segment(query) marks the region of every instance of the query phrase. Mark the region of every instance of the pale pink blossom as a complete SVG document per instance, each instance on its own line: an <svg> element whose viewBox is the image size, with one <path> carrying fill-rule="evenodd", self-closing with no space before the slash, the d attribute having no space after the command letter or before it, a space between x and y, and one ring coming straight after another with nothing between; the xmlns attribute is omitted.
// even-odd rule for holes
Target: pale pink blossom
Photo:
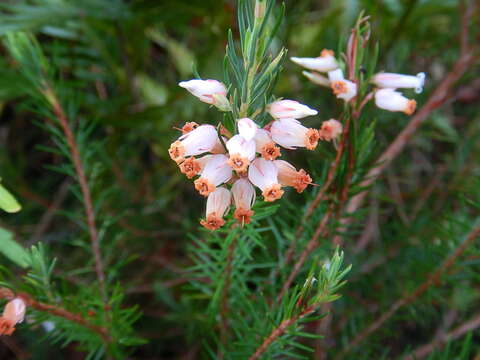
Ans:
<svg viewBox="0 0 480 360"><path fill-rule="evenodd" d="M290 118L298 119L314 115L318 113L317 111L307 106L296 101L290 100L281 100L271 103L268 107L268 111L275 119Z"/></svg>
<svg viewBox="0 0 480 360"><path fill-rule="evenodd" d="M408 115L413 114L416 108L416 101L405 97L399 92L398 92L393 89L386 88L384 89L380 89L375 92L375 103L379 108L390 111L395 112L403 112Z"/></svg>
<svg viewBox="0 0 480 360"><path fill-rule="evenodd" d="M338 70L330 71L328 74L330 82L330 86L337 98L342 99L347 102L349 101L357 95L357 86L355 83L344 78L343 73L341 69L336 69Z"/></svg>
<svg viewBox="0 0 480 360"><path fill-rule="evenodd" d="M222 154L213 155L209 158L200 174L200 178L194 181L195 188L202 196L207 196L216 189L216 187L230 180L232 176L232 170L228 163L228 157Z"/></svg>
<svg viewBox="0 0 480 360"><path fill-rule="evenodd" d="M314 150L318 143L319 137L318 130L304 127L297 119L281 119L273 122L270 131L273 141L278 144L288 149L294 149L298 147L305 147L310 150Z"/></svg>
<svg viewBox="0 0 480 360"><path fill-rule="evenodd" d="M331 119L323 122L321 127L319 131L319 135L321 140L329 141L334 140L339 137L342 133L343 129L343 127L341 123L335 119Z"/></svg>
<svg viewBox="0 0 480 360"><path fill-rule="evenodd" d="M17 297L7 303L5 307L2 315L0 318L0 335L11 335L15 330L15 325L19 323L23 322L26 310L26 306L25 301L21 298Z"/></svg>
<svg viewBox="0 0 480 360"><path fill-rule="evenodd" d="M237 125L239 134L240 135L246 140L248 141L253 139L254 138L258 128L254 121L248 118L242 118L237 121Z"/></svg>
<svg viewBox="0 0 480 360"><path fill-rule="evenodd" d="M231 108L228 100L226 96L227 94L227 90L224 84L216 80L208 79L209 80L193 79L188 81L183 81L178 84L180 87L184 88L189 91L192 95L196 96L200 101L216 106L223 111L227 111Z"/></svg>
<svg viewBox="0 0 480 360"><path fill-rule="evenodd" d="M270 134L267 130L263 129L258 129L254 139L256 144L256 152L261 154L262 157L267 160L274 160L281 155L280 149L271 138Z"/></svg>
<svg viewBox="0 0 480 360"><path fill-rule="evenodd" d="M231 195L230 191L223 187L219 187L208 195L206 207L206 219L200 221L201 225L210 230L215 230L219 228L224 225L225 221L223 218L225 214L228 210L230 206L231 202Z"/></svg>
<svg viewBox="0 0 480 360"><path fill-rule="evenodd" d="M425 80L425 73L422 72L417 74L416 76L393 73L385 73L379 73L373 76L372 81L375 85L381 88L390 88L394 89L399 88L411 88L415 89L416 94L422 92Z"/></svg>
<svg viewBox="0 0 480 360"><path fill-rule="evenodd" d="M249 167L248 172L248 178L250 182L262 190L262 194L264 198L264 200L269 202L274 201L280 198L284 193L278 180L278 170L273 161L269 161L262 158L256 158Z"/></svg>
<svg viewBox="0 0 480 360"><path fill-rule="evenodd" d="M313 58L307 58L309 57L302 58L296 57L292 57L291 60L297 64L309 70L312 70L320 72L326 72L331 71L338 68L338 64L334 56L334 52L330 50L324 49L319 57Z"/></svg>
<svg viewBox="0 0 480 360"><path fill-rule="evenodd" d="M308 185L312 183L311 177L301 168L298 172L294 166L286 161L282 160L275 160L274 163L278 170L278 180L282 186L289 186L294 187L297 191L299 193L303 192Z"/></svg>
<svg viewBox="0 0 480 360"><path fill-rule="evenodd" d="M242 172L246 171L251 160L255 159L255 150L256 148L254 139L248 141L240 135L235 135L225 144L229 153L229 158L228 163L235 171Z"/></svg>
<svg viewBox="0 0 480 360"><path fill-rule="evenodd" d="M186 158L184 157L199 155L203 153L211 151L215 146L219 140L216 128L211 125L202 125L181 136L178 140L170 145L169 152L171 158L178 163L180 163Z"/></svg>
<svg viewBox="0 0 480 360"><path fill-rule="evenodd" d="M191 157L185 159L179 166L181 173L185 174L189 179L190 179L199 174L203 169L208 160L213 156L209 154L199 158Z"/></svg>
<svg viewBox="0 0 480 360"><path fill-rule="evenodd" d="M251 220L251 216L255 213L251 209L254 203L256 194L253 186L250 181L245 178L241 178L236 180L231 189L236 209L234 213L234 217L239 223L244 224L249 224Z"/></svg>

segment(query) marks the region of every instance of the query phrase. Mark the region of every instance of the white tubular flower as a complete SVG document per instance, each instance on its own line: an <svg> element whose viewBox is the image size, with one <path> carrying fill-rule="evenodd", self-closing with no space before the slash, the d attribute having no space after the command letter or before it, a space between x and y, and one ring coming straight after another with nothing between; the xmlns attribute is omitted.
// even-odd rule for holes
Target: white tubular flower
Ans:
<svg viewBox="0 0 480 360"><path fill-rule="evenodd" d="M230 191L223 187L220 187L211 193L210 193L207 199L206 210L206 220L201 220L200 224L206 228L210 230L215 230L219 228L224 225L225 221L223 217L228 210L230 206L231 202L231 195Z"/></svg>
<svg viewBox="0 0 480 360"><path fill-rule="evenodd" d="M299 193L303 192L308 185L312 183L311 177L301 168L298 172L295 167L286 161L282 160L275 160L274 163L278 170L278 180L282 186L290 186L296 189L297 192Z"/></svg>
<svg viewBox="0 0 480 360"><path fill-rule="evenodd" d="M207 161L203 169L200 174L200 178L194 181L195 188L200 194L204 196L208 196L211 192L215 191L216 187L223 183L229 181L232 176L232 171L231 167L227 164L228 159L226 155L220 154L216 155L212 155Z"/></svg>
<svg viewBox="0 0 480 360"><path fill-rule="evenodd" d="M224 84L216 80L208 79L209 80L193 79L188 81L183 81L178 84L180 87L184 88L189 91L192 95L196 96L201 101L213 105L217 107L223 111L230 111L230 105L228 100L226 96L227 94L227 90Z"/></svg>
<svg viewBox="0 0 480 360"><path fill-rule="evenodd" d="M178 140L171 144L169 151L170 158L178 163L184 162L185 157L198 155L212 150L215 146L218 140L218 136L216 128L211 125L202 125L181 136Z"/></svg>
<svg viewBox="0 0 480 360"><path fill-rule="evenodd" d="M240 135L234 135L226 144L229 153L229 157L228 164L233 169L239 172L245 172L249 165L251 160L255 159L255 150L256 148L254 139L248 141Z"/></svg>
<svg viewBox="0 0 480 360"><path fill-rule="evenodd" d="M319 57L313 58L308 58L291 57L291 60L295 63L307 69L316 71L321 72L326 72L331 71L339 67L334 56L334 52L331 50L324 49Z"/></svg>
<svg viewBox="0 0 480 360"><path fill-rule="evenodd" d="M252 163L248 171L248 180L256 186L262 190L262 194L265 201L270 202L280 199L284 192L281 188L281 186L278 181L278 170L273 161L269 161L262 158L256 158Z"/></svg>
<svg viewBox="0 0 480 360"><path fill-rule="evenodd" d="M414 88L416 93L420 93L422 92L425 80L425 73L421 72L415 76L411 75L406 75L394 73L378 73L372 78L372 82L376 85L381 88L390 88L394 89L399 88Z"/></svg>
<svg viewBox="0 0 480 360"><path fill-rule="evenodd" d="M0 335L11 335L15 330L15 325L19 323L23 322L26 310L26 305L24 300L20 298L14 298L13 300L9 301L6 305L4 309L3 314L0 318Z"/></svg>
<svg viewBox="0 0 480 360"><path fill-rule="evenodd" d="M318 112L311 108L296 101L290 100L280 100L272 103L268 106L268 110L271 115L276 119L289 118L299 119L308 116L312 116L317 114Z"/></svg>
<svg viewBox="0 0 480 360"><path fill-rule="evenodd" d="M354 82L344 79L343 73L341 69L337 69L328 73L329 78L330 82L330 86L337 98L341 98L347 102L349 101L357 95L357 86Z"/></svg>
<svg viewBox="0 0 480 360"><path fill-rule="evenodd" d="M342 133L343 129L343 127L341 123L335 119L331 119L323 122L321 127L319 131L319 135L321 140L329 141L334 140L339 137Z"/></svg>
<svg viewBox="0 0 480 360"><path fill-rule="evenodd" d="M256 195L255 190L252 184L248 180L244 178L239 178L233 185L231 190L233 197L236 209L234 213L234 217L237 221L243 225L245 224L249 224L254 213L251 209L254 203Z"/></svg>
<svg viewBox="0 0 480 360"><path fill-rule="evenodd" d="M254 139L256 146L256 152L260 153L263 158L267 160L274 160L281 155L280 148L276 146L270 135L268 131L264 129L258 129Z"/></svg>
<svg viewBox="0 0 480 360"><path fill-rule="evenodd" d="M184 160L179 166L181 173L186 174L187 178L191 179L202 171L205 165L208 161L214 155L206 155L200 158L190 157Z"/></svg>
<svg viewBox="0 0 480 360"><path fill-rule="evenodd" d="M386 88L375 91L375 103L379 108L390 111L395 112L403 112L408 115L412 115L416 108L416 101L405 97L399 92L398 92L393 89Z"/></svg>
<svg viewBox="0 0 480 360"><path fill-rule="evenodd" d="M314 150L318 144L319 136L318 130L304 127L300 122L295 119L279 119L281 120L274 121L270 130L273 141L282 146L288 149L294 149L298 147L305 147L310 150Z"/></svg>
<svg viewBox="0 0 480 360"><path fill-rule="evenodd" d="M239 133L245 140L249 141L253 139L254 138L257 131L258 127L254 121L248 118L242 118L237 121L237 125Z"/></svg>
<svg viewBox="0 0 480 360"><path fill-rule="evenodd" d="M326 77L318 73L314 72L302 71L302 74L313 83L322 86L326 87L330 87L330 80Z"/></svg>

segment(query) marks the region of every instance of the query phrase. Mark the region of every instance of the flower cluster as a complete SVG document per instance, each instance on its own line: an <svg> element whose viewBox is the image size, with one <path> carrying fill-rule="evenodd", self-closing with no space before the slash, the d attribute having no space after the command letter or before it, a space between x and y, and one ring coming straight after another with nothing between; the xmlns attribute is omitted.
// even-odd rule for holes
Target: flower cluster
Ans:
<svg viewBox="0 0 480 360"><path fill-rule="evenodd" d="M8 302L5 307L2 315L0 318L0 335L11 335L15 330L15 325L19 323L23 322L25 314L26 309L26 305L23 299L17 297Z"/></svg>
<svg viewBox="0 0 480 360"><path fill-rule="evenodd" d="M382 72L377 74L372 77L372 83L377 87L375 90L375 104L382 109L394 112L403 112L408 115L412 115L416 108L416 101L405 97L395 89L402 88L413 88L418 94L422 91L425 79L425 73L418 73L416 76ZM337 98L341 98L347 102L356 97L357 93L357 84L344 78L343 72L339 67L338 63L334 56L334 52L330 50L324 49L319 57L313 58L305 58L291 57L292 61L311 71L303 71L303 75L307 77L310 81L318 85L330 87ZM320 73L327 73L327 77Z"/></svg>
<svg viewBox="0 0 480 360"><path fill-rule="evenodd" d="M179 166L181 172L191 179L198 176L194 181L195 189L202 195L207 197L206 218L200 222L206 229L215 230L222 226L225 222L223 218L233 202L235 207L234 218L243 225L249 223L253 214L252 207L256 197L255 187L259 188L265 201L271 202L281 198L284 193L283 187L289 186L295 188L300 193L313 181L304 169L298 170L286 161L277 159L281 156L281 147L287 149L295 149L303 147L309 150L315 150L319 140L332 141L342 133L342 125L336 120L332 119L324 122L320 130L306 127L298 120L305 117L318 114L316 110L292 100L278 100L268 105L267 109L273 120L266 126L262 128L250 118L241 118L236 121L237 134L232 134L223 127L217 128L209 124L200 125L190 122L183 126L181 136L171 144L169 151L170 156ZM227 91L223 84L215 80L201 80L195 79L178 84L203 101L225 111L231 107L226 97Z"/></svg>

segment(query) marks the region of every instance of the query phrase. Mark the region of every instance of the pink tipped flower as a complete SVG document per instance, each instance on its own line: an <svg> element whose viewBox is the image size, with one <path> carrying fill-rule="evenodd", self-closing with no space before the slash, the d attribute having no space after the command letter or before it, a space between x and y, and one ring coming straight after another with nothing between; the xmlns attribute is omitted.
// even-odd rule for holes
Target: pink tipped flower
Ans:
<svg viewBox="0 0 480 360"><path fill-rule="evenodd" d="M227 164L228 159L226 155L220 154L216 155L213 155L209 158L204 167L198 179L194 181L195 188L200 194L204 196L208 196L211 192L215 191L216 187L223 183L229 181L232 176L232 171L231 167Z"/></svg>
<svg viewBox="0 0 480 360"><path fill-rule="evenodd" d="M326 72L331 71L339 67L334 56L334 52L330 50L324 49L319 57L315 58L306 58L292 57L291 60L295 63L307 69L316 71L321 72Z"/></svg>
<svg viewBox="0 0 480 360"><path fill-rule="evenodd" d="M15 330L15 325L19 323L23 322L26 310L26 305L24 300L20 298L14 298L13 300L9 301L6 305L4 309L3 314L0 318L0 335L11 335Z"/></svg>
<svg viewBox="0 0 480 360"><path fill-rule="evenodd" d="M224 111L230 111L230 105L228 100L226 96L227 94L227 90L224 84L216 80L210 80L193 79L188 81L183 81L178 84L181 87L187 90L201 101L215 106Z"/></svg>
<svg viewBox="0 0 480 360"><path fill-rule="evenodd" d="M249 165L251 160L255 159L255 142L253 139L248 141L240 135L234 135L226 144L229 154L228 166L229 164L231 168L239 172L245 172Z"/></svg>
<svg viewBox="0 0 480 360"><path fill-rule="evenodd" d="M269 105L269 112L275 119L290 118L299 119L308 116L316 115L318 113L316 110L312 109L307 106L300 103L296 101L290 100L280 100L274 102Z"/></svg>
<svg viewBox="0 0 480 360"><path fill-rule="evenodd" d="M331 120L325 121L323 122L321 127L319 131L319 135L321 140L329 141L334 140L340 136L342 134L343 128L342 124L338 121L334 119L329 119Z"/></svg>
<svg viewBox="0 0 480 360"><path fill-rule="evenodd" d="M256 146L256 152L260 153L263 158L267 160L274 160L281 155L280 148L276 146L270 135L268 131L264 129L258 129L258 130L254 139Z"/></svg>
<svg viewBox="0 0 480 360"><path fill-rule="evenodd" d="M294 187L297 191L299 193L303 192L308 185L312 183L311 177L301 168L298 172L295 167L286 161L282 160L275 160L274 163L278 170L278 180L282 186L289 186Z"/></svg>
<svg viewBox="0 0 480 360"><path fill-rule="evenodd" d="M375 102L377 106L382 109L394 112L403 112L408 115L412 115L416 108L416 101L405 97L399 92L398 92L393 89L386 88L375 91Z"/></svg>
<svg viewBox="0 0 480 360"><path fill-rule="evenodd" d="M242 118L237 121L237 125L239 133L245 140L249 141L253 139L254 138L257 131L258 127L255 123L255 122L248 118Z"/></svg>
<svg viewBox="0 0 480 360"><path fill-rule="evenodd" d="M270 202L274 201L280 198L284 193L278 180L278 170L273 161L269 161L262 158L256 158L252 163L248 171L248 180L256 186L262 190L262 194L265 201Z"/></svg>
<svg viewBox="0 0 480 360"><path fill-rule="evenodd" d="M178 163L184 161L185 157L198 155L212 150L218 141L218 136L217 131L213 125L202 125L181 136L178 140L170 145L169 152L171 158Z"/></svg>
<svg viewBox="0 0 480 360"><path fill-rule="evenodd" d="M309 80L314 84L326 87L330 87L330 80L326 77L316 72L314 72L302 71L302 74Z"/></svg>
<svg viewBox="0 0 480 360"><path fill-rule="evenodd" d="M253 186L248 180L244 178L239 178L233 185L231 189L236 209L234 213L234 217L239 223L244 224L249 224L254 213L251 209L254 203L256 194Z"/></svg>
<svg viewBox="0 0 480 360"><path fill-rule="evenodd" d="M349 101L357 95L357 86L354 82L344 79L343 73L341 69L337 69L328 73L329 78L331 87L336 97L344 100L347 102Z"/></svg>
<svg viewBox="0 0 480 360"><path fill-rule="evenodd" d="M300 122L294 119L279 119L281 120L274 121L270 130L272 138L276 143L288 149L293 149L299 147L305 147L310 150L314 150L318 144L319 136L318 130L304 127Z"/></svg>
<svg viewBox="0 0 480 360"><path fill-rule="evenodd" d="M416 93L420 93L422 92L425 80L425 73L421 72L416 75L417 76L399 74L395 73L379 73L373 76L372 82L376 85L381 88L390 88L394 89L399 88L414 88Z"/></svg>
<svg viewBox="0 0 480 360"><path fill-rule="evenodd" d="M181 173L185 174L189 179L190 179L199 174L203 169L205 165L212 156L213 155L206 155L200 158L190 157L184 160L179 166Z"/></svg>
<svg viewBox="0 0 480 360"><path fill-rule="evenodd" d="M231 195L230 191L223 187L219 187L214 191L210 193L207 199L206 210L206 219L200 221L201 225L210 230L215 230L219 228L224 225L225 221L223 217L228 210L231 202Z"/></svg>

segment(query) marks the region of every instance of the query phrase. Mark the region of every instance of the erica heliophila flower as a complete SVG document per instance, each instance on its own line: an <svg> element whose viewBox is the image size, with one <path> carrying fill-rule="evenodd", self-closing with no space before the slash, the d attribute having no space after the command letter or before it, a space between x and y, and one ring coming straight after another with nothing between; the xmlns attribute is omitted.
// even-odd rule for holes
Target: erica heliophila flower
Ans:
<svg viewBox="0 0 480 360"><path fill-rule="evenodd" d="M302 74L313 83L322 86L326 87L330 87L330 80L326 77L316 72L314 72L302 71Z"/></svg>
<svg viewBox="0 0 480 360"><path fill-rule="evenodd" d="M321 127L319 131L319 135L321 140L330 141L335 139L339 137L341 134L343 130L342 124L338 121L334 119L329 119L331 120L325 121L323 122Z"/></svg>
<svg viewBox="0 0 480 360"><path fill-rule="evenodd" d="M210 230L215 230L219 228L224 225L225 221L223 217L228 210L231 202L231 195L230 191L223 187L219 187L214 191L210 193L207 199L206 210L206 219L201 221L201 225Z"/></svg>
<svg viewBox="0 0 480 360"><path fill-rule="evenodd" d="M305 147L310 150L314 150L318 144L319 136L318 130L304 127L297 119L281 119L273 122L271 126L270 132L273 140L278 144L288 149L293 149L297 147Z"/></svg>
<svg viewBox="0 0 480 360"><path fill-rule="evenodd" d="M406 75L394 73L379 73L373 76L372 82L376 85L381 88L390 88L394 89L399 88L411 88L415 89L415 92L418 93L422 92L425 80L425 73L421 72L415 76L411 75Z"/></svg>
<svg viewBox="0 0 480 360"><path fill-rule="evenodd" d="M349 101L357 95L357 86L354 82L344 79L343 73L341 69L337 69L328 73L329 78L330 82L330 86L337 98L341 98L347 102Z"/></svg>
<svg viewBox="0 0 480 360"><path fill-rule="evenodd" d="M251 160L255 159L255 150L256 148L254 139L247 141L244 137L240 135L235 135L225 144L229 152L230 157L229 158L228 163L235 171L242 172L246 171Z"/></svg>
<svg viewBox="0 0 480 360"><path fill-rule="evenodd" d="M262 194L265 201L269 202L274 201L280 198L284 193L278 180L278 170L273 161L269 161L262 158L256 158L249 167L248 172L248 180L256 186L262 190Z"/></svg>
<svg viewBox="0 0 480 360"><path fill-rule="evenodd" d="M330 50L324 49L319 57L313 58L307 58L309 57L302 58L296 57L292 57L291 60L297 64L307 69L316 71L321 72L326 72L334 70L339 67L338 66L337 62L334 56L334 52Z"/></svg>
<svg viewBox="0 0 480 360"><path fill-rule="evenodd" d="M181 173L185 174L190 180L192 178L201 172L204 167L206 163L211 157L213 155L206 155L200 158L190 157L184 160L179 166Z"/></svg>
<svg viewBox="0 0 480 360"><path fill-rule="evenodd" d="M256 152L261 154L262 157L267 160L274 160L281 155L280 149L271 138L270 134L267 130L263 129L258 129L254 139L256 144Z"/></svg>
<svg viewBox="0 0 480 360"><path fill-rule="evenodd" d="M242 118L237 121L237 125L239 133L244 139L248 141L253 139L258 129L258 127L255 123L255 122L248 118Z"/></svg>
<svg viewBox="0 0 480 360"><path fill-rule="evenodd" d="M19 298L14 298L13 300L9 301L6 305L4 309L3 314L0 318L0 335L10 335L14 332L16 324L23 322L25 314L26 309L26 305L23 299Z"/></svg>
<svg viewBox="0 0 480 360"><path fill-rule="evenodd" d="M216 80L208 79L209 80L193 79L188 81L183 81L178 84L181 87L187 90L201 101L215 106L224 111L228 111L230 107L228 100L226 97L227 93L227 90L224 84Z"/></svg>
<svg viewBox="0 0 480 360"><path fill-rule="evenodd" d="M307 106L300 103L296 101L290 100L280 100L274 102L270 104L268 108L270 113L275 119L290 118L299 119L308 116L316 115L318 113L316 110L312 109Z"/></svg>
<svg viewBox="0 0 480 360"><path fill-rule="evenodd" d="M286 161L282 160L275 160L274 163L278 170L278 180L282 186L289 186L294 187L297 191L299 193L303 192L308 185L312 183L311 177L301 168L298 172L295 167Z"/></svg>
<svg viewBox="0 0 480 360"><path fill-rule="evenodd" d="M384 89L380 89L375 92L375 102L377 106L382 109L394 112L403 112L408 115L413 114L416 108L416 101L405 97L399 92L398 92L393 89L386 88Z"/></svg>
<svg viewBox="0 0 480 360"><path fill-rule="evenodd" d="M252 184L245 178L240 178L234 182L231 190L236 208L234 213L234 217L239 223L244 224L249 224L254 213L251 209L255 200L255 190Z"/></svg>
<svg viewBox="0 0 480 360"><path fill-rule="evenodd" d="M196 188L202 196L207 196L216 189L217 186L230 180L232 176L232 171L231 167L227 164L228 159L226 155L220 154L216 155L212 155L207 161L198 179L194 181L195 188Z"/></svg>
<svg viewBox="0 0 480 360"><path fill-rule="evenodd" d="M178 163L184 161L185 157L198 155L212 150L219 141L217 131L213 125L202 125L189 132L181 136L178 140L170 145L169 152L171 158Z"/></svg>

